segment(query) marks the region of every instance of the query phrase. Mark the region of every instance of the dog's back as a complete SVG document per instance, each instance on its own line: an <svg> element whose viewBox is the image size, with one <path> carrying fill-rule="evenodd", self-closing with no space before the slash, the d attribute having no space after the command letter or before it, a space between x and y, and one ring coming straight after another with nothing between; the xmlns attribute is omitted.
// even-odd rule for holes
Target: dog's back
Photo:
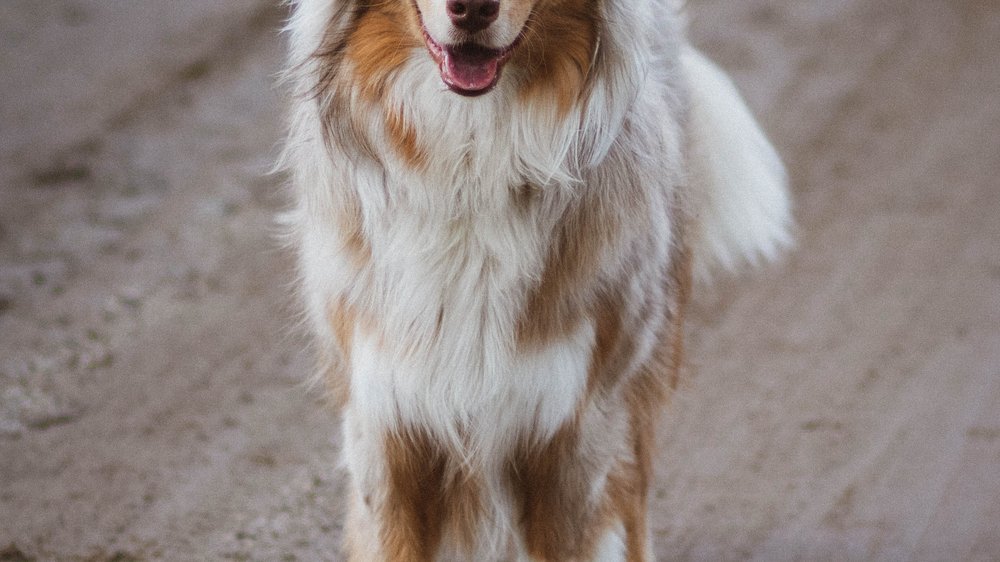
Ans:
<svg viewBox="0 0 1000 562"><path fill-rule="evenodd" d="M296 89L287 154L299 203L290 216L300 254L302 287L327 377L343 405L344 460L352 479L347 545L352 560L649 560L646 508L655 417L678 374L682 317L694 263L765 254L786 241L787 208L780 165L739 98L714 67L683 44L674 13L655 1L418 0L361 1L299 0L291 22L291 79Z"/></svg>

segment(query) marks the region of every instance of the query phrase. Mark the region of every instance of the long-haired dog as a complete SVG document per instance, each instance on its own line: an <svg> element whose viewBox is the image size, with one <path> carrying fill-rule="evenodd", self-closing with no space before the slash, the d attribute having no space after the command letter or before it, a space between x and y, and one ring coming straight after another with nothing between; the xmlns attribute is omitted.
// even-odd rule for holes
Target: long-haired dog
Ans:
<svg viewBox="0 0 1000 562"><path fill-rule="evenodd" d="M345 544L350 561L510 560L651 560L647 504L656 415L677 380L682 346L682 321L693 273L771 255L788 240L789 213L782 165L726 76L684 42L677 6L670 0L292 0L289 75L295 90L286 154L297 202L289 217L299 255L302 293L318 342L324 375L343 408L343 459L351 478Z"/></svg>

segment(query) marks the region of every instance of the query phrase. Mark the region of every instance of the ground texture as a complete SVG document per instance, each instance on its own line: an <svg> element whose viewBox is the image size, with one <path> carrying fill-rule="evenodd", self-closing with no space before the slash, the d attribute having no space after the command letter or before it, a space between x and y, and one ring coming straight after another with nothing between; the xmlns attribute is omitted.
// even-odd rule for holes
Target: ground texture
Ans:
<svg viewBox="0 0 1000 562"><path fill-rule="evenodd" d="M295 331L289 255L275 243L272 217L285 203L280 176L267 175L282 133L281 96L272 79L281 64L280 9L263 0L131 0L127 6L92 0L5 0L0 7L0 468L0 560L337 560L343 483L336 468L337 424L318 391L303 386L311 365L305 342ZM660 473L654 491L656 550L663 560L1000 560L1000 27L1000 4L984 0L700 1L691 3L692 39L731 72L789 165L796 202L799 247L779 266L700 290L689 327L689 356L684 387L662 421Z"/></svg>

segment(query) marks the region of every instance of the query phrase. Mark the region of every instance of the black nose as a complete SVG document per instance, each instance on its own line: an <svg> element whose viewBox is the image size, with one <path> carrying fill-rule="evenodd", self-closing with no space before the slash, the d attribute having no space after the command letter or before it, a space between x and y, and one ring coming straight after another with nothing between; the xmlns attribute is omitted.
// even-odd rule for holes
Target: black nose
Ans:
<svg viewBox="0 0 1000 562"><path fill-rule="evenodd" d="M446 6L450 19L455 26L467 32L474 33L485 29L497 19L500 7L500 0L448 0Z"/></svg>

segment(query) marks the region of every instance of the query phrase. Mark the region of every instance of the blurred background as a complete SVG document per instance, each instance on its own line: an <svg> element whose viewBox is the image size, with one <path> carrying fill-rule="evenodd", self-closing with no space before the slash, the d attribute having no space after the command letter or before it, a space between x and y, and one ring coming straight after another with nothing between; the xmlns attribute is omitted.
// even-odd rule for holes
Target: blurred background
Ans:
<svg viewBox="0 0 1000 562"><path fill-rule="evenodd" d="M283 131L281 91L273 79L281 64L283 7L270 0L128 0L2 0L0 21L0 560L140 561L145 560L337 560L343 492L337 465L338 425L317 391L303 386L312 365L304 337L296 335L290 256L274 239L273 215L287 203L280 175L268 175ZM730 71L789 166L796 203L798 246L781 264L699 290L688 330L689 352L685 383L663 420L653 525L660 560L1000 560L1000 4L990 0L884 0L690 0L691 40Z"/></svg>

